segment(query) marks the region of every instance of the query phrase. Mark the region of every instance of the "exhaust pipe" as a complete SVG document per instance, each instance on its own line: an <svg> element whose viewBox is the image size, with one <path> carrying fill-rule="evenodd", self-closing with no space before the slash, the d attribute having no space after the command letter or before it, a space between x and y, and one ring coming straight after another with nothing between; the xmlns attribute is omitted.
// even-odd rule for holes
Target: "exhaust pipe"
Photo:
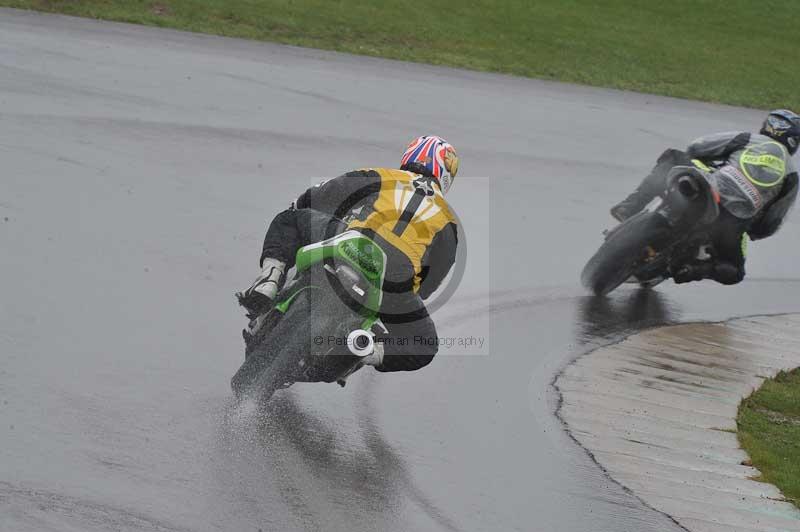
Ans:
<svg viewBox="0 0 800 532"><path fill-rule="evenodd" d="M697 184L694 179L690 176L683 176L678 179L678 189L682 196L690 200L694 200L700 194L700 190Z"/></svg>
<svg viewBox="0 0 800 532"><path fill-rule="evenodd" d="M357 329L350 332L347 339L347 343L350 353L359 357L363 357L371 355L374 350L374 339L372 333L362 329Z"/></svg>

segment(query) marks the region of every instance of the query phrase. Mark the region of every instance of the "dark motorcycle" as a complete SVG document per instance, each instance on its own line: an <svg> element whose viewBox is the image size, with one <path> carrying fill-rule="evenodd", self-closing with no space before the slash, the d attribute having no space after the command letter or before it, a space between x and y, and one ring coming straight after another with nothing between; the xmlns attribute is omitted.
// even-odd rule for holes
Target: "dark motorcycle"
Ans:
<svg viewBox="0 0 800 532"><path fill-rule="evenodd" d="M330 239L301 248L297 253L295 274L278 295L274 307L265 313L252 319L244 334L246 343L245 361L231 380L232 389L238 398L251 397L261 401L267 401L276 390L287 387L296 382L338 382L343 386L347 377L363 366L363 357L372 354L375 347L375 331L382 327L378 317L386 264L386 253L372 240L359 232L349 231Z"/></svg>
<svg viewBox="0 0 800 532"><path fill-rule="evenodd" d="M646 287L652 287L669 278L684 265L693 262L711 260L715 254L710 241L710 228L719 215L721 199L718 177L709 167L698 161L693 161L694 166L676 166L668 173L665 192L656 198L641 211L606 233L605 241L584 267L581 276L582 283L597 295L606 295L625 282L634 282ZM733 187L723 187L726 192L738 194Z"/></svg>

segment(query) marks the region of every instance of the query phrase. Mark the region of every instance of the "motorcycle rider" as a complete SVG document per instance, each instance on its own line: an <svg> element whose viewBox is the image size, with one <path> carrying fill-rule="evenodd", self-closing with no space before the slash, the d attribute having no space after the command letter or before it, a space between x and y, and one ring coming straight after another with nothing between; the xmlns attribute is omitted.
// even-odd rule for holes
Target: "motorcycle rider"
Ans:
<svg viewBox="0 0 800 532"><path fill-rule="evenodd" d="M611 209L611 215L620 222L636 214L653 199L665 191L667 174L675 165L692 166L692 158L712 167L712 176L720 186L738 186L738 197L749 199L727 202L724 193L719 216L711 228L711 241L715 253L712 261L700 261L680 266L672 275L677 284L709 278L723 284L735 284L744 279L747 238L757 240L769 237L776 233L795 201L798 191L798 174L792 157L797 151L800 144L800 116L790 110L774 110L769 113L758 135L747 132L726 132L702 137L692 142L685 151L667 149L659 158L655 167L632 194Z"/></svg>
<svg viewBox="0 0 800 532"><path fill-rule="evenodd" d="M269 310L284 281L285 272L294 265L296 252L300 247L326 239L347 230L362 232L377 243L388 256L380 318L390 333L376 342L376 350L363 361L381 371L412 371L428 365L439 348L435 326L422 302L437 290L455 261L457 242L457 227L454 216L444 198L458 170L459 160L454 147L439 136L420 136L409 145L402 157L400 169L368 168L349 172L308 189L287 209L275 217L266 234L260 259L261 272L249 288L235 295L251 317Z"/></svg>

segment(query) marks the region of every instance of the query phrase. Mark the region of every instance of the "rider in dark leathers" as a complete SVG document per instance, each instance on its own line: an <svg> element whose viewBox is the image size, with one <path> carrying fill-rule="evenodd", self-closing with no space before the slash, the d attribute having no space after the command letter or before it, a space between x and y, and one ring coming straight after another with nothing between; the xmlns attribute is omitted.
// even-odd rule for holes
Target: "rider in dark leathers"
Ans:
<svg viewBox="0 0 800 532"><path fill-rule="evenodd" d="M296 251L301 247L329 238L348 230L362 232L378 243L387 255L387 262L380 316L389 333L378 339L376 353L363 361L381 371L410 371L419 369L430 363L439 348L435 326L423 302L437 290L455 262L457 242L457 225L444 196L457 172L458 160L454 147L439 137L425 135L411 143L403 157L400 169L374 168L352 171L308 189L287 209L274 218L265 237L260 262L262 272L248 289L236 294L240 303L251 315L257 315L272 307L276 295L284 279L284 272L294 265Z"/></svg>
<svg viewBox="0 0 800 532"><path fill-rule="evenodd" d="M723 284L735 284L744 279L747 237L753 240L766 238L776 233L795 201L798 191L798 173L792 157L797 151L800 144L800 116L788 110L777 110L770 113L758 134L743 132L721 133L700 138L691 143L685 152L671 149L664 152L651 172L631 195L611 209L611 215L620 222L636 214L653 199L665 192L667 172L677 165L690 165L693 158L715 168L713 177L720 186L734 187L733 194L724 194L719 217L712 226L711 240L715 254L712 260L686 264L671 274L677 284L709 278Z"/></svg>

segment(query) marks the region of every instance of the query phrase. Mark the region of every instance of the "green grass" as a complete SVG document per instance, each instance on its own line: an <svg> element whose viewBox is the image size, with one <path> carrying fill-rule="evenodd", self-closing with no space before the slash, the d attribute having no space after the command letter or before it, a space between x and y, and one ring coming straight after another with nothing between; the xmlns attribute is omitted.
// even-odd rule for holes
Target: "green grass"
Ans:
<svg viewBox="0 0 800 532"><path fill-rule="evenodd" d="M626 89L762 108L781 107L800 108L800 72L797 56L800 46L800 29L797 0L680 0L658 1L624 0L441 0L432 3L399 0L0 0L0 5L175 28L199 32L279 42L377 56Z"/></svg>
<svg viewBox="0 0 800 532"><path fill-rule="evenodd" d="M790 372L782 372L774 379L766 381L762 387L740 404L737 421L739 441L750 457L753 464L761 473L759 480L772 483L779 487L787 499L800 506L800 367Z"/></svg>

